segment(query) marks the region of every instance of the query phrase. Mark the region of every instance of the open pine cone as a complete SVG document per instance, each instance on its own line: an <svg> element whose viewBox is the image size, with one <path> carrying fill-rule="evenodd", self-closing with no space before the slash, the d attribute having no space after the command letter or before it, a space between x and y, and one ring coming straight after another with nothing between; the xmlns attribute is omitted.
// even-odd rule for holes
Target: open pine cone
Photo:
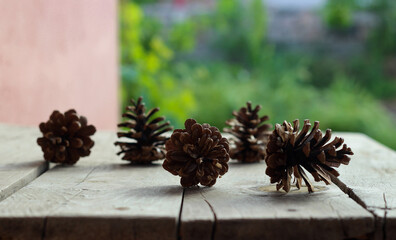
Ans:
<svg viewBox="0 0 396 240"><path fill-rule="evenodd" d="M259 117L258 113L262 106L258 105L253 109L252 108L251 102L247 102L247 107L243 107L237 112L233 110L234 119L227 120L226 124L232 128L225 128L224 131L233 135L236 139L231 141L230 158L245 162L257 162L264 159L266 154L265 151L265 147L268 141L268 138L271 133L269 130L272 125L263 123L269 119L267 115Z"/></svg>
<svg viewBox="0 0 396 240"><path fill-rule="evenodd" d="M150 163L153 161L165 158L164 143L168 138L161 135L164 133L173 129L168 122L160 123L166 118L162 117L151 119L154 114L159 111L159 108L150 109L146 116L144 103L142 103L143 98L141 96L136 103L132 98L131 100L132 106L129 106L125 109L128 110L121 116L130 119L122 123L118 124L118 127L124 127L128 128L128 132L118 132L117 134L119 138L123 137L131 139L132 141L123 142L119 141L113 143L121 147L121 151L117 153L118 155L123 154L125 155L121 159L136 163Z"/></svg>
<svg viewBox="0 0 396 240"><path fill-rule="evenodd" d="M38 138L37 143L41 146L46 161L57 163L72 164L76 163L80 157L84 157L90 155L90 150L94 144L90 137L97 131L93 125L87 125L87 119L83 116L78 116L75 110L71 109L63 114L58 111L54 111L47 122L42 122L39 126L40 130L43 134L43 137Z"/></svg>
<svg viewBox="0 0 396 240"><path fill-rule="evenodd" d="M196 185L199 183L205 186L211 186L215 184L218 177L225 174L228 170L229 148L228 140L222 136L218 129L207 124L199 124L193 119L187 119L185 122L185 129L176 129L166 143L166 158L163 164L164 169L175 175L181 176L181 185L184 187L188 187Z"/></svg>
<svg viewBox="0 0 396 240"><path fill-rule="evenodd" d="M331 137L331 130L327 129L324 137L319 128L319 122L315 121L314 125L310 133L307 134L311 126L309 120L305 120L303 128L299 132L299 121L298 119L293 122L293 126L289 123L285 121L282 125L276 124L275 129L271 135L267 148L267 155L265 160L267 164L266 174L271 177L271 183L277 183L277 189L283 188L286 192L290 191L291 176L294 174L297 188L300 188L302 181L307 185L309 192L313 192L313 187L303 169L303 168L310 172L316 181L323 181L327 184L331 183L330 173L336 177L340 174L332 167L339 167L341 163L347 165L351 159L348 155L353 155L351 149L345 144L343 139L337 137L332 141L327 143ZM337 150L341 145L341 149Z"/></svg>

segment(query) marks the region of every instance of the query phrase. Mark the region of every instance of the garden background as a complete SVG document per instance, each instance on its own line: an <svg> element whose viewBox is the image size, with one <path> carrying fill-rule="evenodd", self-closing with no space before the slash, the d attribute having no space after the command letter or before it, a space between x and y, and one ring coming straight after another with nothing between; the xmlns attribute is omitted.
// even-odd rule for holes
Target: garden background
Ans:
<svg viewBox="0 0 396 240"><path fill-rule="evenodd" d="M395 115L391 111L396 94L396 2L391 0L353 1L334 0L330 1L295 1L227 0L188 1L184 0L165 1L151 0L123 0L119 5L121 78L122 82L120 92L122 108L128 103L128 99L143 96L148 107L160 106L160 114L165 115L176 128L181 127L186 118L196 118L198 122L206 122L223 129L225 120L232 117L231 112L240 108L249 100L262 106L261 114L269 115L272 124L301 119L320 120L322 131L329 127L335 131L349 131L362 132L395 149L396 145Z"/></svg>

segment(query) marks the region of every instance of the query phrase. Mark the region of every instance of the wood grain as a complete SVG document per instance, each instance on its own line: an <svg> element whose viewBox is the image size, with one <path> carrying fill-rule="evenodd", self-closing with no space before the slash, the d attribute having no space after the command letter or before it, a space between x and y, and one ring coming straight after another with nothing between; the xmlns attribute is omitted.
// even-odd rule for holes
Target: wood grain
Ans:
<svg viewBox="0 0 396 240"><path fill-rule="evenodd" d="M396 229L395 184L392 179L396 172L396 153L362 134L335 133L344 137L355 153L349 165L339 167L341 175L336 185L327 186L322 183L315 183L316 192L309 194L306 188L299 190L293 188L289 194L276 190L265 174L265 163L243 164L231 161L229 171L212 187L195 187L183 190L179 183L180 178L174 176L162 169L161 162L146 166L129 164L116 156L117 148L112 145L116 137L114 132L99 132L94 135L95 144L91 156L82 159L74 166L63 166L53 165L43 175L38 175L48 167L42 159L42 154L35 142L39 134L38 129L14 127L0 125L0 135L7 145L0 149L0 186L3 199L0 203L0 239L190 239L314 239L334 239L357 238L396 239Z"/></svg>
<svg viewBox="0 0 396 240"><path fill-rule="evenodd" d="M276 191L274 186L269 184L269 179L265 174L265 163L249 164L241 164L232 162L228 173L223 176L213 188L197 188L186 191L181 218L181 233L187 233L192 231L203 232L202 223L209 225L209 221L214 221L212 228L205 231L205 238L188 235L188 239L212 239L208 236L213 235L214 239L301 239L340 239L364 236L374 231L374 220L372 215L345 194L335 185L326 186L320 183L315 184L319 188L317 192L309 194L306 188L299 190L294 189L288 194Z"/></svg>
<svg viewBox="0 0 396 240"><path fill-rule="evenodd" d="M154 239L175 239L177 235L177 224L182 198L182 189L174 177L162 169L161 163L145 166L131 166L114 154L117 149L113 145L115 138L115 133L102 133L93 136L96 143L91 157L81 159L75 166L55 166L33 182L0 203L0 236L12 237L16 239L24 238L35 239Z"/></svg>
<svg viewBox="0 0 396 240"><path fill-rule="evenodd" d="M30 128L8 125L4 124L0 124L0 138L2 142L0 149L0 201L3 200L33 180L48 169L48 164L44 161L40 147L36 144L36 140L40 133L38 128Z"/></svg>
<svg viewBox="0 0 396 240"><path fill-rule="evenodd" d="M338 135L345 138L345 142L351 147L355 154L348 167L344 167L340 169L341 176L338 179L345 184L344 191L350 195L358 202L359 202L373 214L375 215L376 223L376 230L375 239L396 239L396 185L394 178L396 175L396 152L377 142L363 134L353 133L343 133Z"/></svg>

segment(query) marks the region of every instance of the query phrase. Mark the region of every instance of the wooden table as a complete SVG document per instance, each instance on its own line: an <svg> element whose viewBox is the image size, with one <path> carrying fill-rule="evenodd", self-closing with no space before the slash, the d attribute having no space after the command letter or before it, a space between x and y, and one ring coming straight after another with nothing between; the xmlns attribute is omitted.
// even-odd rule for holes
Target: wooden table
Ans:
<svg viewBox="0 0 396 240"><path fill-rule="evenodd" d="M358 133L337 133L336 135L344 137L355 153L349 166L341 166L339 181L329 186L315 182L316 192L309 195L306 188L299 190L293 189L288 195L281 191L277 192L265 174L265 163L242 164L231 161L229 171L212 187L195 187L184 190L179 184L179 178L162 169L161 162L146 166L132 166L115 155L117 149L113 144L116 137L114 132L99 132L93 137L96 143L91 156L82 159L74 166L47 165L43 160L41 151L35 140L40 134L38 129L0 125L1 146L0 153L0 239L184 239L354 239L396 239L396 185L392 177L396 175L396 153L366 136Z"/></svg>

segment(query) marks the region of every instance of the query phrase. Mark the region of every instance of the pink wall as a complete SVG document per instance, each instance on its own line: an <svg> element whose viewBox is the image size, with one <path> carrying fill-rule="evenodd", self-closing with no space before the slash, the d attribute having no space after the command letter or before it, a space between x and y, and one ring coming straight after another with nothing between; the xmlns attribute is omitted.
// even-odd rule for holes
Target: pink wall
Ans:
<svg viewBox="0 0 396 240"><path fill-rule="evenodd" d="M77 112L87 117L89 123L96 125L100 129L115 129L118 116L117 44L117 0L67 0L63 1L53 0L0 0L0 122L28 125L37 125L42 121L46 121L54 108L64 112L70 108L75 108Z"/></svg>

